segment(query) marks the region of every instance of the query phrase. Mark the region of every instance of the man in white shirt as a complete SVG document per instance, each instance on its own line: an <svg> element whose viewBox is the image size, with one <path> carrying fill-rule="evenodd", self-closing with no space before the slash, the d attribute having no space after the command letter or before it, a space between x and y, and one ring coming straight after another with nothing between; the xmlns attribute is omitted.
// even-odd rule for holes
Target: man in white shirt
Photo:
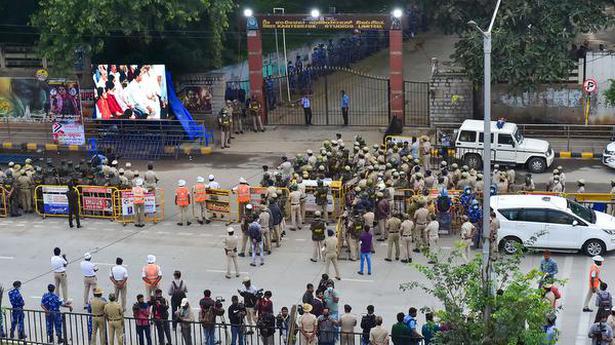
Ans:
<svg viewBox="0 0 615 345"><path fill-rule="evenodd" d="M67 287L67 278L66 267L68 264L65 254L61 254L61 249L57 247L53 250L54 256L51 257L51 268L53 272L54 276L55 293L59 296L61 287L62 298L64 301L68 300Z"/></svg>
<svg viewBox="0 0 615 345"><path fill-rule="evenodd" d="M84 309L87 309L87 305L89 300L90 289L94 290L97 286L97 281L96 272L98 271L98 267L93 263L91 261L92 257L89 252L84 254L84 260L80 264L81 271L84 277Z"/></svg>
<svg viewBox="0 0 615 345"><path fill-rule="evenodd" d="M123 265L123 259L119 257L116 260L116 266L112 267L110 274L110 279L114 286L115 290L115 295L118 301L121 301L122 309L125 310L126 306L126 302L127 282L128 274L127 270Z"/></svg>
<svg viewBox="0 0 615 345"><path fill-rule="evenodd" d="M208 177L209 182L207 186L207 188L214 189L220 189L220 186L218 182L216 181L215 180L215 176L212 174L211 173Z"/></svg>

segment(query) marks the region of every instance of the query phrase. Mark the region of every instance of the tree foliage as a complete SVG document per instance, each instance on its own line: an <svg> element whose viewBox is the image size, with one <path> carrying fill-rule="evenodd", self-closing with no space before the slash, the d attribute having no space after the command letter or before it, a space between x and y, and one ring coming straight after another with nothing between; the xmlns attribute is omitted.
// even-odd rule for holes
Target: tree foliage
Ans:
<svg viewBox="0 0 615 345"><path fill-rule="evenodd" d="M462 344L469 345L479 344L502 345L514 344L543 345L545 337L543 330L547 315L554 311L543 299L541 291L538 287L539 273L535 270L525 273L520 271L519 266L523 254L501 257L491 263L494 273L489 284L484 279L481 267L482 256L478 255L469 264L459 264L460 258L459 247L446 258L436 254L428 254L436 263L428 266L417 264L411 265L428 279L426 284L418 281L401 284L400 288L405 291L420 289L439 300L444 308L435 313L451 330L439 333L435 344L444 345ZM485 289L491 287L498 291L495 295L486 293ZM485 323L484 313L487 309L491 310Z"/></svg>
<svg viewBox="0 0 615 345"><path fill-rule="evenodd" d="M615 79L609 79L609 86L605 91L604 93L606 104L610 106L615 107Z"/></svg>
<svg viewBox="0 0 615 345"><path fill-rule="evenodd" d="M38 43L41 54L52 62L54 69L67 70L73 66L75 50L81 47L94 57L120 57L124 63L127 57L134 57L141 61L134 62L165 62L167 54L172 55L168 47L178 48L180 55L187 53L175 41L188 40L197 42L201 47L194 56L198 58L208 57L206 63L213 65L221 65L223 31L228 27L228 14L234 7L233 0L49 0L41 0L37 12L31 17L31 24L38 29L40 34ZM197 27L198 31L188 29Z"/></svg>
<svg viewBox="0 0 615 345"><path fill-rule="evenodd" d="M581 33L594 32L613 24L613 18L608 16L606 12L607 5L612 4L612 0L581 1L575 0L507 0L502 2L495 23L492 35L492 80L507 81L514 90L530 90L539 84L567 79L575 61L570 58L569 50L576 37ZM487 28L495 7L496 0L425 0L425 6L432 16L434 23L446 32L461 34L461 39L455 46L454 60L463 66L477 83L483 82L483 71L482 36L473 28L467 26L468 21L475 20L483 30Z"/></svg>

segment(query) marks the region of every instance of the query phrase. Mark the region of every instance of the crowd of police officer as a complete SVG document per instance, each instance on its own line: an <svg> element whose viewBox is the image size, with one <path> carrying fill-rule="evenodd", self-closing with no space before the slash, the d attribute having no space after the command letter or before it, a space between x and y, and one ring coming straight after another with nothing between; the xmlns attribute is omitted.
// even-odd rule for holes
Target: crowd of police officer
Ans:
<svg viewBox="0 0 615 345"><path fill-rule="evenodd" d="M41 210L41 204L37 207L36 203L42 203L42 196L37 194L36 187L40 185L57 186L55 185L73 186L86 185L115 187L119 189L128 189L133 187L138 180L142 180L146 188L155 188L158 182L158 178L154 170L153 163L148 163L146 172L142 174L137 170L133 170L131 162L126 162L124 168L120 167L117 159L109 162L107 158L101 155L95 155L90 160L82 159L78 162L62 159L58 164L51 158L39 158L35 162L30 158L26 159L23 165L11 161L5 170L0 169L0 185L4 188L6 205L9 216L14 217L20 216L24 213L32 213L36 209Z"/></svg>

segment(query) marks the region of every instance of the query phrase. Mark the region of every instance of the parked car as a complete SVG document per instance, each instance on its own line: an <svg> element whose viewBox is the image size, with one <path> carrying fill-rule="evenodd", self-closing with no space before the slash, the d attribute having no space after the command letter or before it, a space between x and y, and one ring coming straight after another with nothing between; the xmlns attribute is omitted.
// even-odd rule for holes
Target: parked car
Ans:
<svg viewBox="0 0 615 345"><path fill-rule="evenodd" d="M602 163L607 166L615 169L615 141L610 143L606 146L602 156Z"/></svg>
<svg viewBox="0 0 615 345"><path fill-rule="evenodd" d="M553 164L555 156L550 144L544 140L524 138L516 124L509 122L501 122L499 126L497 121L491 121L491 158L492 162L507 165L525 165L530 172L537 173L543 172ZM483 121L477 120L465 120L456 132L455 141L456 156L463 161L464 165L477 170L482 168L482 157L484 129Z"/></svg>
<svg viewBox="0 0 615 345"><path fill-rule="evenodd" d="M605 213L595 211L572 200L557 196L539 195L501 195L491 197L490 203L500 221L500 228L498 234L498 243L501 250L506 253L511 254L516 252L519 244L529 248L550 249L568 251L581 251L590 256L602 255L611 250L615 249L615 218Z"/></svg>

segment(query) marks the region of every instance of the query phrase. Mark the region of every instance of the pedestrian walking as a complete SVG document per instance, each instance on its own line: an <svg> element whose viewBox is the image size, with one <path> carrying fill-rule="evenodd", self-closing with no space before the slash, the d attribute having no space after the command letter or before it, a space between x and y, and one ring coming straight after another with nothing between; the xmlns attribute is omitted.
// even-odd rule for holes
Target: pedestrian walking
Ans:
<svg viewBox="0 0 615 345"><path fill-rule="evenodd" d="M187 225L191 225L191 223L188 219L188 207L191 203L191 198L189 190L185 187L187 182L181 178L177 183L178 187L175 194L175 204L179 207L180 215L180 222L177 223L177 225L182 226Z"/></svg>
<svg viewBox="0 0 615 345"><path fill-rule="evenodd" d="M97 338L100 338L100 345L106 345L106 327L104 313L104 309L108 301L102 298L103 291L100 287L95 287L93 291L93 297L89 303L91 308L92 320L92 335L90 345L97 345Z"/></svg>
<svg viewBox="0 0 615 345"><path fill-rule="evenodd" d="M335 277L337 280L341 280L341 277L338 266L338 240L333 230L329 229L327 231L327 237L324 241L325 273L329 275L329 269L331 264L333 265L335 272Z"/></svg>
<svg viewBox="0 0 615 345"><path fill-rule="evenodd" d="M181 271L177 270L173 274L173 279L169 287L168 293L170 297L171 301L171 309L173 322L172 323L173 332L176 332L178 320L177 315L177 310L180 308L181 302L186 297L187 291L188 293L187 287L183 279L181 279Z"/></svg>
<svg viewBox="0 0 615 345"><path fill-rule="evenodd" d="M61 290L63 300L68 300L67 285L67 277L66 268L68 264L66 257L66 255L61 253L61 249L57 247L53 249L54 256L51 257L51 270L53 271L54 277L55 292L59 296Z"/></svg>
<svg viewBox="0 0 615 345"><path fill-rule="evenodd" d="M68 213L69 227L72 228L74 227L73 223L73 219L76 221L77 228L81 228L79 213L79 193L74 184L72 180L68 183L66 195L68 203Z"/></svg>
<svg viewBox="0 0 615 345"><path fill-rule="evenodd" d="M593 294L597 292L601 281L600 277L600 273L604 259L602 256L597 255L592 258L593 263L590 268L589 281L589 288L587 293L585 299L583 310L583 312L592 312L593 310L589 308L589 303L593 295Z"/></svg>
<svg viewBox="0 0 615 345"><path fill-rule="evenodd" d="M308 95L306 94L300 99L300 103L304 112L305 122L306 125L312 125L312 118L311 101Z"/></svg>
<svg viewBox="0 0 615 345"><path fill-rule="evenodd" d="M180 324L181 334L185 345L193 345L192 338L192 324L194 321L194 315L187 298L183 298L180 304L180 309L176 313L177 320Z"/></svg>
<svg viewBox="0 0 615 345"><path fill-rule="evenodd" d="M143 185L143 179L136 179L135 184L132 188L133 201L135 218L135 227L145 227L145 194L146 190L142 187Z"/></svg>
<svg viewBox="0 0 615 345"><path fill-rule="evenodd" d="M548 281L553 281L555 278L555 276L558 272L558 266L556 261L551 257L551 253L548 249L543 252L543 258L540 263L540 271L542 274L541 283Z"/></svg>
<svg viewBox="0 0 615 345"><path fill-rule="evenodd" d="M123 345L124 341L124 317L123 313L124 309L117 301L117 297L114 293L110 293L108 297L109 301L105 306L103 312L104 312L104 316L109 326L109 332L108 336L110 345L115 345L116 339L118 345Z"/></svg>
<svg viewBox="0 0 615 345"><path fill-rule="evenodd" d="M83 302L85 310L89 300L89 294L91 289L95 289L97 286L97 281L96 272L98 271L98 267L93 263L91 262L92 256L89 252L84 254L84 260L80 264L80 268L83 275L84 287Z"/></svg>
<svg viewBox="0 0 615 345"><path fill-rule="evenodd" d="M145 289L146 296L148 301L151 300L151 297L156 289L158 289L160 282L162 278L162 273L159 265L156 264L156 257L151 254L147 256L146 264L142 270L142 280L144 281Z"/></svg>
<svg viewBox="0 0 615 345"><path fill-rule="evenodd" d="M347 126L349 123L348 115L349 109L349 101L350 101L349 97L344 90L340 90L340 105L343 119L344 123L344 126Z"/></svg>
<svg viewBox="0 0 615 345"><path fill-rule="evenodd" d="M68 308L72 312L71 300L62 300L55 292L56 286L50 283L47 287L48 292L43 295L41 301L41 307L45 313L46 328L48 341L50 343L54 343L54 330L57 337L58 343L63 344L62 331L62 315L60 309L62 307Z"/></svg>
<svg viewBox="0 0 615 345"><path fill-rule="evenodd" d="M234 227L227 227L227 235L224 239L224 248L226 259L226 273L225 277L229 279L231 278L231 262L234 266L235 270L235 276L239 278L239 273L237 261L237 255L238 239L236 235L234 235Z"/></svg>
<svg viewBox="0 0 615 345"><path fill-rule="evenodd" d="M13 284L13 289L9 290L8 295L12 310L11 311L11 317L10 338L15 339L14 333L16 328L18 333L18 339L22 340L26 338L24 327L24 310L25 302L22 295L20 291L21 285L21 281L14 281Z"/></svg>
<svg viewBox="0 0 615 345"><path fill-rule="evenodd" d="M360 269L357 274L364 275L364 263L367 262L367 270L368 270L367 274L371 275L372 271L371 260L372 237L369 226L366 225L362 234L361 234L359 239L360 243Z"/></svg>
<svg viewBox="0 0 615 345"><path fill-rule="evenodd" d="M114 294L117 300L121 302L122 310L125 310L126 306L126 299L127 285L128 273L127 269L123 265L123 259L119 257L116 260L116 265L112 267L109 278L114 286Z"/></svg>
<svg viewBox="0 0 615 345"><path fill-rule="evenodd" d="M144 295L138 294L136 298L138 300L133 305L132 309L136 327L136 331L138 338L138 345L144 345L146 341L148 345L152 345L151 332L150 322L151 310L150 306L146 301L145 303Z"/></svg>

